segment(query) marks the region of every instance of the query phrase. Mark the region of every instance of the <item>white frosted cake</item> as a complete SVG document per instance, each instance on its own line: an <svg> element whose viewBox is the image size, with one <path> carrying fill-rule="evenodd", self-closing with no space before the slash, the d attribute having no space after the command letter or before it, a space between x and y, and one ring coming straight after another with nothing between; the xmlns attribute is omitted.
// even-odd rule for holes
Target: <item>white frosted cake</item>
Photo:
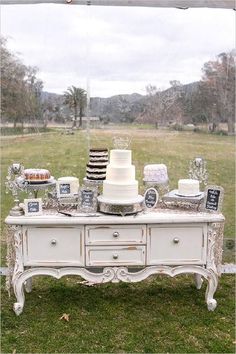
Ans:
<svg viewBox="0 0 236 354"><path fill-rule="evenodd" d="M122 150L116 149L110 151L110 164L107 166L106 179L103 183L103 196L105 199L119 202L122 201L133 200L138 197L138 182L135 178L135 167L131 161L131 150Z"/></svg>
<svg viewBox="0 0 236 354"><path fill-rule="evenodd" d="M144 167L144 181L147 182L156 182L157 184L161 184L168 183L168 178L167 169L166 165L162 164L149 164Z"/></svg>
<svg viewBox="0 0 236 354"><path fill-rule="evenodd" d="M200 193L199 186L199 182L198 180L190 179L180 179L178 182L178 194L184 196L194 196L199 194Z"/></svg>
<svg viewBox="0 0 236 354"><path fill-rule="evenodd" d="M64 193L64 196L67 196L67 194L72 195L78 194L79 184L79 180L77 177L67 176L66 177L62 177L58 178L57 185L57 190L58 196L62 196Z"/></svg>

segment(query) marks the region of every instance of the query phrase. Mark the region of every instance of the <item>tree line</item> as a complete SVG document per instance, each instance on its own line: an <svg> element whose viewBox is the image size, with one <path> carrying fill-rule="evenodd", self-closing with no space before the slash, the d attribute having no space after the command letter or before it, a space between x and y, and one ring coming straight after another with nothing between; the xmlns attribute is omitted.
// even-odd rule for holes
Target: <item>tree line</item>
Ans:
<svg viewBox="0 0 236 354"><path fill-rule="evenodd" d="M114 113L119 116L121 122L131 122L135 121L155 124L157 126L170 123L183 124L191 123L196 124L206 123L213 132L221 121L227 123L229 133L233 133L235 129L235 69L236 51L219 54L216 59L205 63L202 68L202 77L199 82L183 85L177 80L170 81L170 88L162 90L151 84L146 87L146 95L135 102L131 102L120 94L116 107L111 107L111 101L104 105L100 117L109 120ZM46 97L43 91L43 82L38 77L38 68L24 65L18 57L7 49L6 39L0 37L1 55L1 111L3 120L11 122L16 126L19 122L22 126L26 121L46 126L50 120L63 122L72 121L72 127L82 126L82 118L85 114L87 106L87 94L84 89L73 86L68 87L62 96L58 95Z"/></svg>
<svg viewBox="0 0 236 354"><path fill-rule="evenodd" d="M47 98L43 97L43 81L37 77L38 71L38 67L27 66L14 54L8 50L6 38L0 37L1 61L1 115L4 121L12 122L15 128L18 123L23 127L25 122L30 122L35 125L40 124L47 125L49 121L53 119L65 122L68 119L72 121L73 127L77 126L77 121L79 117L79 126L82 126L82 118L86 109L87 99L86 91L80 88L74 86L68 87L64 94L63 100Z"/></svg>
<svg viewBox="0 0 236 354"><path fill-rule="evenodd" d="M183 85L178 81L170 81L170 88L164 91L156 88L156 86L150 85L146 86L146 91L148 99L140 111L138 119L145 122L166 125L167 122L174 122L178 124L194 123L192 124L207 123L211 131L215 131L220 122L227 123L229 133L235 133L235 74L236 52L233 50L227 53L222 53L217 56L215 60L209 61L204 64L202 68L202 79L198 82L187 85Z"/></svg>

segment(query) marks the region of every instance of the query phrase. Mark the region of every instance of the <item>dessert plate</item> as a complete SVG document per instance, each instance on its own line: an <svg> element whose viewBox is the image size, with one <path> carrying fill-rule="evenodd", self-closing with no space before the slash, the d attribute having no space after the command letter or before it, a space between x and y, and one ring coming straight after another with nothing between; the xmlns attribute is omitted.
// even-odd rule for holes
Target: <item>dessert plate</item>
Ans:
<svg viewBox="0 0 236 354"><path fill-rule="evenodd" d="M49 184L56 183L56 181L52 175L49 179L41 181L29 181L22 177L18 177L17 179L17 183L20 185L31 185L29 186L38 185L47 184L47 185Z"/></svg>

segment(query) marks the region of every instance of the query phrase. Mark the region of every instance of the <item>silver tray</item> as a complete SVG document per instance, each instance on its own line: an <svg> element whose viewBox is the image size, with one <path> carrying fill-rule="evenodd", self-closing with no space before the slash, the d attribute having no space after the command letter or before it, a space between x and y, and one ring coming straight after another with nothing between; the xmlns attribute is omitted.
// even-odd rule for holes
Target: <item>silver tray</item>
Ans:
<svg viewBox="0 0 236 354"><path fill-rule="evenodd" d="M203 199L204 197L204 192L200 192L198 195L194 196L182 196L178 194L178 190L172 190L172 191L164 195L163 200L164 201L172 201L187 202L199 204Z"/></svg>
<svg viewBox="0 0 236 354"><path fill-rule="evenodd" d="M135 214L144 210L144 197L143 197L139 195L134 201L126 202L119 202L119 203L111 201L110 202L101 196L98 197L98 201L99 211L103 213L117 215L125 216L126 215Z"/></svg>

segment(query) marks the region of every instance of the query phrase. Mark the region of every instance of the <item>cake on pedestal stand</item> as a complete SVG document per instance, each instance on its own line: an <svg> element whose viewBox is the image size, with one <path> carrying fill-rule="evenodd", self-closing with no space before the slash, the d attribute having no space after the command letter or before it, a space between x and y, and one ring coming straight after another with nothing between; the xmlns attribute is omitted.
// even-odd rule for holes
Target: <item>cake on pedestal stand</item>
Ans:
<svg viewBox="0 0 236 354"><path fill-rule="evenodd" d="M110 164L107 166L106 179L103 183L103 194L98 197L100 211L105 213L122 215L131 214L139 212L143 210L143 205L144 197L138 194L138 182L135 178L135 167L132 163L132 159L131 150L113 149L110 153Z"/></svg>

